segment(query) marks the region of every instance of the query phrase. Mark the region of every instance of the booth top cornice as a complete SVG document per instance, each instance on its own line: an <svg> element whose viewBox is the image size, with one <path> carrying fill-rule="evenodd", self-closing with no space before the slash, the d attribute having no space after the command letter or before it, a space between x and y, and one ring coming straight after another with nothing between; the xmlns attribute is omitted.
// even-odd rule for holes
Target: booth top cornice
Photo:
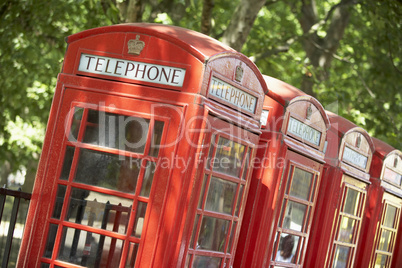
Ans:
<svg viewBox="0 0 402 268"><path fill-rule="evenodd" d="M205 61L209 58L217 54L224 52L230 52L237 53L235 50L217 40L198 32L191 30L175 26L151 23L128 23L124 24L121 24L96 28L83 31L67 37L66 42L70 44L70 43L89 37L100 34L121 32L132 33L137 33L154 36L168 41L173 43L197 57L202 61Z"/></svg>
<svg viewBox="0 0 402 268"><path fill-rule="evenodd" d="M286 106L288 105L290 101L297 97L302 96L308 96L308 95L299 89L287 83L275 78L265 75L263 75L264 80L267 85L269 92L268 90L267 96L268 96L279 102L281 105Z"/></svg>

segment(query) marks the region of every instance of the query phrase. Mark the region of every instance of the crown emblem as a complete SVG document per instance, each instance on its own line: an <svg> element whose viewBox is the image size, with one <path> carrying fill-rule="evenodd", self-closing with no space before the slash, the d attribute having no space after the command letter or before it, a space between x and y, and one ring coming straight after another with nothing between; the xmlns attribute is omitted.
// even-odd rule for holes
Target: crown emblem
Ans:
<svg viewBox="0 0 402 268"><path fill-rule="evenodd" d="M140 55L141 52L145 46L145 42L144 42L138 39L141 37L138 35L136 35L136 39L130 39L127 44L128 46L128 54Z"/></svg>
<svg viewBox="0 0 402 268"><path fill-rule="evenodd" d="M240 63L236 68L235 79L237 82L241 82L243 76L244 70L241 65L242 65L241 61Z"/></svg>
<svg viewBox="0 0 402 268"><path fill-rule="evenodd" d="M362 135L358 134L356 142L356 147L359 148L360 148L361 144L362 139L361 141L361 136Z"/></svg>
<svg viewBox="0 0 402 268"><path fill-rule="evenodd" d="M311 103L307 108L306 119L309 120L311 119L312 114L312 110Z"/></svg>

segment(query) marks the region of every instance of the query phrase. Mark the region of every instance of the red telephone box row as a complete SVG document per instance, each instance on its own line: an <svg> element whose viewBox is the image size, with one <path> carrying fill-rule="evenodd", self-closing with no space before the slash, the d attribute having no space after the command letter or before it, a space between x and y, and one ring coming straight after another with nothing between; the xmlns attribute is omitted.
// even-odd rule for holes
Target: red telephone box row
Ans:
<svg viewBox="0 0 402 268"><path fill-rule="evenodd" d="M341 117L326 111L316 99L281 81L261 74L247 57L211 38L182 28L153 24L123 24L84 31L67 38L68 47L57 85L19 257L18 267L323 267L392 267L398 267L402 260L394 255L402 250L400 239L402 153L369 136L367 132Z"/></svg>

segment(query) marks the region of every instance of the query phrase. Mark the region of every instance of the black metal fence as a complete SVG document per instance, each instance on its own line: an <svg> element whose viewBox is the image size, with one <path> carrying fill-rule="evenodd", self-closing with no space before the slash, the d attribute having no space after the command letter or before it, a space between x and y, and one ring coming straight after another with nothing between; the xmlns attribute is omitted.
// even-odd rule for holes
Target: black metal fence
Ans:
<svg viewBox="0 0 402 268"><path fill-rule="evenodd" d="M0 252L1 268L8 268L15 267L23 231L25 224L26 215L31 197L30 193L21 192L21 188L17 191L4 188L0 188Z"/></svg>

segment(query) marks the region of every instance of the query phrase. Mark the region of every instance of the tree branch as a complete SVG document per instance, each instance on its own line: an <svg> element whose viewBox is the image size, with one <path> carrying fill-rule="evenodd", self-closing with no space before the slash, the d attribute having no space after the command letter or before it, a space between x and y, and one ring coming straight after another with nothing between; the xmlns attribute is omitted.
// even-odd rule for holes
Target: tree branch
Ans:
<svg viewBox="0 0 402 268"><path fill-rule="evenodd" d="M203 7L201 19L201 32L207 35L209 35L211 31L212 26L211 22L212 12L214 5L214 1L212 0L204 0L203 3Z"/></svg>

